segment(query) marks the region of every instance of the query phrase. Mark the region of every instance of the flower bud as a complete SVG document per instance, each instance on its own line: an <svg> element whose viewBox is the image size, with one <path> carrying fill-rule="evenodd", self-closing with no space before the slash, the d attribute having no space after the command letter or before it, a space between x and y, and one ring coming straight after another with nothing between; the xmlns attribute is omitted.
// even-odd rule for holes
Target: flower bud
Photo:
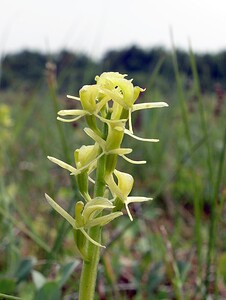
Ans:
<svg viewBox="0 0 226 300"><path fill-rule="evenodd" d="M79 92L81 104L82 104L83 109L91 114L95 112L96 108L96 102L98 93L98 89L97 89L96 85L86 85L82 87Z"/></svg>

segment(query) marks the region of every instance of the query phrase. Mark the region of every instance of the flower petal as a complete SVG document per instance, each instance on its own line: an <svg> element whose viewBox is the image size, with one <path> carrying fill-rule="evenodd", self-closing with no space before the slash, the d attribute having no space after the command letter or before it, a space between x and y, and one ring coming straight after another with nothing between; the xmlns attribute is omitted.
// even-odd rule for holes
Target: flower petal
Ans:
<svg viewBox="0 0 226 300"><path fill-rule="evenodd" d="M128 204L131 203L140 202L144 202L149 201L154 199L152 198L147 197L133 196L129 196L131 197L127 197L126 203Z"/></svg>
<svg viewBox="0 0 226 300"><path fill-rule="evenodd" d="M66 119L59 117L57 117L57 120L67 123L65 122L75 122L84 116L79 116L71 119Z"/></svg>
<svg viewBox="0 0 226 300"><path fill-rule="evenodd" d="M58 113L59 116L83 116L89 113L83 110L75 109L70 109L68 110L60 110Z"/></svg>
<svg viewBox="0 0 226 300"><path fill-rule="evenodd" d="M106 247L97 242L89 236L87 232L82 228L78 229L84 234L87 239L95 245L99 247L106 248Z"/></svg>
<svg viewBox="0 0 226 300"><path fill-rule="evenodd" d="M102 122L109 123L115 123L124 122L124 123L128 120L126 119L119 119L121 120L115 119L107 119L100 116L96 114L95 116L101 120Z"/></svg>
<svg viewBox="0 0 226 300"><path fill-rule="evenodd" d="M132 112L139 110L154 108L168 107L169 105L165 102L151 102L149 103L144 103L138 104L134 104L132 108Z"/></svg>
<svg viewBox="0 0 226 300"><path fill-rule="evenodd" d="M80 101L80 98L75 96L69 95L67 95L67 98L70 99L78 101Z"/></svg>
<svg viewBox="0 0 226 300"><path fill-rule="evenodd" d="M126 134L137 140L148 142L159 142L159 139L154 139L142 138L135 135L131 133L131 131L127 129L125 129L124 132Z"/></svg>
<svg viewBox="0 0 226 300"><path fill-rule="evenodd" d="M133 151L132 150L131 148L117 148L119 149L114 149L107 152L105 153L108 154L116 154L120 155L129 154Z"/></svg>
<svg viewBox="0 0 226 300"><path fill-rule="evenodd" d="M74 175L76 176L86 169L88 168L96 161L102 156L104 155L104 153L103 151L100 155L93 159L93 161L91 161L82 167L78 169L75 169L75 171L72 171L70 175ZM92 167L91 170L93 170Z"/></svg>
<svg viewBox="0 0 226 300"><path fill-rule="evenodd" d="M84 128L85 133L89 136L96 142L99 144L102 149L105 149L106 141L104 140L92 130L89 128Z"/></svg>
<svg viewBox="0 0 226 300"><path fill-rule="evenodd" d="M133 187L134 181L133 176L127 173L118 171L119 170L115 170L114 173L116 175L118 182L118 186L121 191L123 193L125 200L131 191Z"/></svg>
<svg viewBox="0 0 226 300"><path fill-rule="evenodd" d="M118 154L127 161L132 164L146 164L146 161L142 160L144 161L136 161L131 159L124 155L122 155Z"/></svg>
<svg viewBox="0 0 226 300"><path fill-rule="evenodd" d="M48 159L52 162L69 171L72 173L76 173L77 171L77 169L66 163L60 160L50 156L47 156Z"/></svg>
<svg viewBox="0 0 226 300"><path fill-rule="evenodd" d="M85 220L85 223L89 222L89 220L93 214L94 213L99 213L105 209L113 209L114 207L114 206L111 201L110 202L107 198L101 197L97 197L86 203L86 204L83 211L83 215Z"/></svg>
<svg viewBox="0 0 226 300"><path fill-rule="evenodd" d="M121 212L115 212L111 213L107 215L92 219L92 220L87 223L86 227L88 228L93 227L98 225L103 226L107 224L113 220L114 219L118 217L123 215L123 213Z"/></svg>
<svg viewBox="0 0 226 300"><path fill-rule="evenodd" d="M126 200L126 197L125 196L119 188L117 184L115 182L112 174L108 174L110 175L105 176L105 180L113 196L115 196L115 195L119 197L122 201Z"/></svg>
<svg viewBox="0 0 226 300"><path fill-rule="evenodd" d="M129 209L128 204L132 203L143 202L151 200L153 200L152 198L142 197L138 197L134 196L136 197L127 197L126 201L125 202L125 206L129 217L132 222L133 220L133 218L131 214Z"/></svg>

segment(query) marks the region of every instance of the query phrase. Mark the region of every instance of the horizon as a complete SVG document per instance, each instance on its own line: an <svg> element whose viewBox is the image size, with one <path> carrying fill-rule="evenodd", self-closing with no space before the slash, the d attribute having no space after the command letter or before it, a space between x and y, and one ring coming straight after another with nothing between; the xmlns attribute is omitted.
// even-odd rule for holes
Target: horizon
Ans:
<svg viewBox="0 0 226 300"><path fill-rule="evenodd" d="M63 51L68 52L74 54L79 54L84 55L93 60L96 61L103 59L105 55L112 51L118 52L122 52L126 50L132 49L134 47L141 50L141 51L146 52L157 49L161 49L167 52L169 52L173 51L173 46L170 48L160 45L156 45L149 47L143 47L139 45L135 44L131 44L120 48L114 48L106 50L100 57L94 57L88 53L83 52L85 51L67 48L57 49L54 51L50 53L47 51L43 51L42 49L34 48L29 47L27 48L16 49L8 52L2 53L0 53L0 57L10 56L17 55L24 52L37 53L48 56L49 55L57 55L63 52ZM226 46L225 49L221 49L213 51L196 51L192 49L194 54L197 55L217 55L221 53L226 52ZM180 47L175 46L175 50L183 52L188 54L189 50L189 46L187 49Z"/></svg>
<svg viewBox="0 0 226 300"><path fill-rule="evenodd" d="M154 47L163 47L167 49L171 49L170 27L172 29L176 48L186 51L189 47L190 39L194 53L217 53L226 50L226 41L222 36L222 31L226 26L226 21L224 15L226 4L223 0L208 1L202 0L198 2L194 0L188 1L173 0L169 2L165 0L158 1L142 0L132 2L128 0L121 1L117 0L107 3L103 0L76 2L72 0L66 0L62 3L51 0L47 2L43 0L38 1L22 0L18 2L11 0L2 0L1 7L2 14L0 20L0 55L7 53L13 53L25 50L38 51L44 53L54 53L59 52L63 49L67 49L72 52L79 52L95 58L100 58L110 50L118 50L128 48L134 45L143 49L150 49Z"/></svg>

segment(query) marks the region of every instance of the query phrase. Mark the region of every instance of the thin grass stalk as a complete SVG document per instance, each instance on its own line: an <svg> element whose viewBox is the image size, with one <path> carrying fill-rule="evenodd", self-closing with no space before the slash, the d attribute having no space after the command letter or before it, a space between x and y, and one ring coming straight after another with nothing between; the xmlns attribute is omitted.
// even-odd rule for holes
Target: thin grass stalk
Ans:
<svg viewBox="0 0 226 300"><path fill-rule="evenodd" d="M185 133L189 148L193 147L192 146L192 142L191 133L189 127L188 117L186 101L184 94L181 78L178 64L176 50L173 42L172 40L172 45L173 51L172 55L174 71L175 73L177 87L178 97L180 104L181 111L182 115L182 117Z"/></svg>
<svg viewBox="0 0 226 300"><path fill-rule="evenodd" d="M188 117L186 102L183 90L181 78L178 65L176 52L175 47L173 42L173 38L172 37L173 55L173 63L176 80L178 95L179 100L181 109L183 124L190 154L191 152L192 154L192 144L191 133L189 128ZM202 241L201 230L201 207L199 202L198 193L198 189L196 181L194 179L193 184L194 203L195 223L195 236L197 249L198 267L198 274L200 282L201 282L202 261L201 254ZM195 178L195 173L193 168L191 168L190 171L194 176L191 177Z"/></svg>
<svg viewBox="0 0 226 300"><path fill-rule="evenodd" d="M22 232L26 234L30 238L42 249L46 252L49 253L51 253L51 250L47 244L41 240L42 239L33 232L27 228L23 226L21 226L15 218L5 210L1 207L0 208L0 215L1 213L3 217L6 218L15 226Z"/></svg>
<svg viewBox="0 0 226 300"><path fill-rule="evenodd" d="M154 85L155 81L160 70L162 66L165 59L164 55L163 57L160 58L155 66L153 71L149 80L149 84L147 89L149 90L149 89L151 90Z"/></svg>
<svg viewBox="0 0 226 300"><path fill-rule="evenodd" d="M32 88L32 92L33 93L29 94L29 101L25 104L27 105L23 105L23 109L21 109L21 104L18 100L18 102L15 102L15 111L19 111L20 113L18 118L17 118L15 123L16 125L14 128L13 132L14 136L14 141L20 134L24 134L24 129L26 128L26 124L33 116L33 112L37 109L36 106L39 102L39 97L37 97L38 92L41 88L42 82L42 80L38 81L37 83L33 90Z"/></svg>
<svg viewBox="0 0 226 300"><path fill-rule="evenodd" d="M223 176L223 172L224 174L225 170L223 170L225 160L226 144L226 123L225 125L225 129L224 133L223 144L221 154L219 160L219 166L217 179L219 179L215 182L218 183L218 187L215 188L219 191L220 187L220 181L222 181ZM222 195L220 198L220 203L217 218L217 222L219 222L222 212L224 203L225 201L225 199Z"/></svg>
<svg viewBox="0 0 226 300"><path fill-rule="evenodd" d="M54 243L52 249L52 253L57 254L57 253L60 249L62 245L62 241L64 238L70 227L68 223L65 219L63 219L60 226ZM71 163L71 159L70 157L68 144L65 135L62 123L56 120L56 124L60 140L62 147L64 158L69 164ZM49 87L50 97L52 101L52 105L54 110L54 114L55 112L56 116L59 110L59 107L57 99L56 88L56 86L53 82L49 84ZM70 181L73 192L74 191L75 195L77 195L77 189L75 181L73 176L70 176ZM73 208L74 204L74 199L72 199L68 207L68 211L71 212Z"/></svg>
<svg viewBox="0 0 226 300"><path fill-rule="evenodd" d="M224 137L222 151L219 159L219 163L216 181L213 180L214 176L213 167L212 168L211 150L209 138L206 141L207 157L207 161L209 176L210 183L211 185L210 190L213 190L213 193L211 197L211 213L209 229L209 238L207 254L206 263L206 276L205 280L206 296L207 296L209 284L210 284L210 273L211 265L214 259L214 252L215 254L214 248L216 245L216 230L219 219L219 215L223 211L219 209L217 213L217 203L218 195L220 184L222 178L225 148L225 135ZM194 55L190 46L190 56L192 67L193 74L195 81L196 93L198 98L199 104L199 108L202 127L204 134L208 134L204 111L204 106L202 100L198 75L197 68ZM215 285L215 290L218 294L216 283L217 279L217 272L215 272L215 279L214 277Z"/></svg>
<svg viewBox="0 0 226 300"><path fill-rule="evenodd" d="M200 147L204 144L205 140L205 138L206 137L202 138L194 145L192 147L191 151L190 151L187 153L178 161L176 170L171 175L169 178L165 179L159 187L159 189L153 194L153 198L155 198L159 196L162 192L164 189L166 185L170 184L176 177L181 168L190 160L192 155L194 155L195 152L200 149Z"/></svg>
<svg viewBox="0 0 226 300"><path fill-rule="evenodd" d="M0 179L0 209L4 210L6 214L0 212L2 215L1 226L1 228L4 232L8 232L6 236L9 242L7 244L5 253L6 255L6 265L10 267L8 267L9 272L13 270L15 261L14 262L13 255L13 248L16 247L15 242L15 237L13 228L12 223L9 219L5 218L5 214L9 215L11 214L11 205L10 200L7 194L3 177L1 178Z"/></svg>
<svg viewBox="0 0 226 300"><path fill-rule="evenodd" d="M178 267L175 259L171 242L170 242L166 228L162 225L160 227L160 231L162 235L163 240L165 244L166 250L166 256L165 260L167 265L169 265L171 269L172 269L174 274L174 279L170 278L173 286L174 287L175 297L178 300L182 300L185 298L183 290L182 281Z"/></svg>
<svg viewBox="0 0 226 300"><path fill-rule="evenodd" d="M195 91L198 101L199 107L199 111L201 123L201 127L203 132L203 136L207 137L205 141L206 148L207 154L207 163L210 183L213 187L213 179L214 177L212 160L211 149L208 131L207 128L207 122L206 122L204 106L202 99L201 92L200 83L198 74L197 67L193 51L192 50L191 45L189 48L189 54L192 70L192 75L193 73Z"/></svg>
<svg viewBox="0 0 226 300"><path fill-rule="evenodd" d="M206 278L205 277L206 294L206 298L208 294L208 289L210 284L211 266L211 265L216 259L215 253L216 251L217 230L217 226L219 222L222 211L223 206L221 202L218 210L218 203L220 186L222 181L224 170L223 171L225 157L226 147L226 124L225 122L225 127L223 139L223 144L220 155L219 160L218 169L215 183L212 202L211 205L211 212L209 232L209 237L207 257ZM217 299L218 290L217 283L217 272L215 272L214 282L215 292L215 299Z"/></svg>
<svg viewBox="0 0 226 300"><path fill-rule="evenodd" d="M111 264L111 259L109 253L104 252L106 253L102 256L103 267L104 265L105 270L106 278L111 288L112 292L111 300L112 299L122 300L122 298L119 292L117 285L117 277L113 268ZM110 298L110 295L109 296Z"/></svg>

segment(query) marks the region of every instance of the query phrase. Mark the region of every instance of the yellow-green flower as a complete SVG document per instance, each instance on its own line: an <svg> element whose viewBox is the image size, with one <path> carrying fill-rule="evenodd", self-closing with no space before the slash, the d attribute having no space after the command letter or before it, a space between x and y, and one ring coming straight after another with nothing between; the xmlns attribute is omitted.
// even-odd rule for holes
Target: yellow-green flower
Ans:
<svg viewBox="0 0 226 300"><path fill-rule="evenodd" d="M46 199L51 206L63 217L70 223L73 229L81 231L87 239L93 243L93 244L102 247L106 248L91 238L87 233L87 229L97 226L97 225L102 226L106 225L114 219L122 215L122 212L112 212L106 215L98 217L98 214L105 209L113 209L114 207L112 203L106 198L98 197L90 201L85 205L80 201L76 203L75 210L75 219L69 214L50 197L49 195L45 194Z"/></svg>
<svg viewBox="0 0 226 300"><path fill-rule="evenodd" d="M129 195L133 187L134 181L133 177L130 174L122 172L115 170L114 173L117 179L117 185L112 174L107 175L105 179L112 194L115 198L115 202L121 201L125 206L128 214L132 222L133 219L128 206L130 203L141 202L145 202L151 200L152 200L152 198L135 196L136 197L129 197Z"/></svg>

